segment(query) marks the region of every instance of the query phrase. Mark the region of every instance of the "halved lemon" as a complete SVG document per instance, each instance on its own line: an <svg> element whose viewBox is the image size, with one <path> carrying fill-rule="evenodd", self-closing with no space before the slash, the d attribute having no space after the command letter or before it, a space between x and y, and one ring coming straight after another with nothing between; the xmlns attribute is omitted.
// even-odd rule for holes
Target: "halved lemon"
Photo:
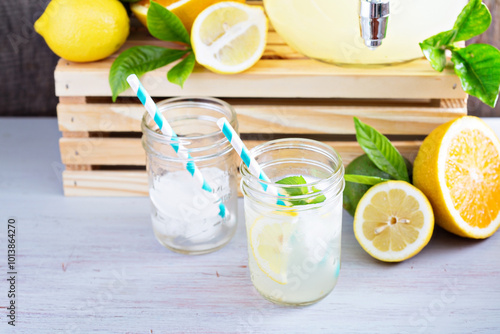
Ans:
<svg viewBox="0 0 500 334"><path fill-rule="evenodd" d="M296 220L297 213L291 212L274 212L269 216L263 216L255 220L249 231L249 241L255 261L260 269L271 279L280 284L287 284L287 269L288 257L291 251L290 242L290 238L294 229L294 224ZM290 219L280 217L279 216L288 216ZM272 217L273 215L278 215L274 220Z"/></svg>
<svg viewBox="0 0 500 334"><path fill-rule="evenodd" d="M432 208L428 200L421 191L407 182L399 181L388 181L376 185L369 189L361 199L356 210L354 221L354 230L355 236L362 248L375 258L387 262L399 262L412 257L421 251L428 243L433 233L434 219Z"/></svg>
<svg viewBox="0 0 500 334"><path fill-rule="evenodd" d="M436 223L445 229L460 236L475 238L485 238L490 236L500 227L500 141L493 131L479 118L470 116L463 116L438 127L425 139L419 151L414 164L413 183L427 195L434 209L436 216Z"/></svg>
<svg viewBox="0 0 500 334"><path fill-rule="evenodd" d="M182 21L188 32L190 32L194 21L199 14L207 7L215 3L223 1L224 0L156 0L154 1L165 7L175 14ZM130 5L131 10L143 25L147 27L147 14L150 4L150 0L142 0ZM234 0L243 3L246 1L244 0Z"/></svg>
<svg viewBox="0 0 500 334"><path fill-rule="evenodd" d="M265 49L266 43L268 26L267 19L261 6L251 6L235 2L220 2L209 7L199 14L194 23L191 33L191 43L195 53L197 62L216 73L228 74L239 73L253 66L261 57Z"/></svg>

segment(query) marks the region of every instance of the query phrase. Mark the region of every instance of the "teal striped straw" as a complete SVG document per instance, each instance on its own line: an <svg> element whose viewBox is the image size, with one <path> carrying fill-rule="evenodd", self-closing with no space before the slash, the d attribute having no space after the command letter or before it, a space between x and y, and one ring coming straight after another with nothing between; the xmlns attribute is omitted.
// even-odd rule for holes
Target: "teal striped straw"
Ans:
<svg viewBox="0 0 500 334"><path fill-rule="evenodd" d="M274 196L281 196L276 188L267 184L272 182L269 178L264 172L257 162L250 153L248 149L243 142L234 129L227 120L226 118L220 118L217 122L217 124L221 130L231 144L235 150L239 155L244 163L253 175L257 176L261 180L268 183L260 183L264 191L269 193ZM286 205L282 200L278 199L276 203L279 205L286 206Z"/></svg>
<svg viewBox="0 0 500 334"><path fill-rule="evenodd" d="M204 178L200 170L196 166L191 156L185 148L180 143L177 135L171 127L168 122L160 112L157 106L154 102L141 83L139 79L135 74L131 74L127 78L128 83L157 125L162 133L170 138L174 142L170 144L171 146L180 158L186 161L185 168L197 182L203 190L210 194L215 201L220 201L219 206L219 214L223 219L226 215L226 208L222 202L222 200L216 198L212 188Z"/></svg>

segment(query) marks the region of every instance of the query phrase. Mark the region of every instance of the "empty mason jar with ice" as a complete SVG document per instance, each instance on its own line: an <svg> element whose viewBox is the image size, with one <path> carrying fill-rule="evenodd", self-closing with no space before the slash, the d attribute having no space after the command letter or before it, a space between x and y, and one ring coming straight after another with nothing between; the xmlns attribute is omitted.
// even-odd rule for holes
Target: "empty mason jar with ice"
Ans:
<svg viewBox="0 0 500 334"><path fill-rule="evenodd" d="M234 127L238 126L234 109L227 103L218 99L201 97L167 99L157 104L158 110L171 127L175 136L166 136L161 130L156 119L146 112L142 121L142 143L147 155L147 170L152 211L151 216L154 234L160 243L173 251L189 254L202 254L217 250L229 242L236 230L237 208L237 156L229 142L218 128L216 122L221 117L226 117Z"/></svg>

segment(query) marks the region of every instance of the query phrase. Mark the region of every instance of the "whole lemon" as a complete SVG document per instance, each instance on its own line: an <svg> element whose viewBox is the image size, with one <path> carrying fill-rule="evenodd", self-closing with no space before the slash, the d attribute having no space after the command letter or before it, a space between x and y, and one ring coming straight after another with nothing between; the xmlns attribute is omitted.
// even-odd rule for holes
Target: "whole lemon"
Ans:
<svg viewBox="0 0 500 334"><path fill-rule="evenodd" d="M105 58L117 51L124 43L129 33L129 18L123 5L117 0L52 0L42 15L35 23L34 28L45 40L52 51L64 59L77 62L90 62Z"/></svg>

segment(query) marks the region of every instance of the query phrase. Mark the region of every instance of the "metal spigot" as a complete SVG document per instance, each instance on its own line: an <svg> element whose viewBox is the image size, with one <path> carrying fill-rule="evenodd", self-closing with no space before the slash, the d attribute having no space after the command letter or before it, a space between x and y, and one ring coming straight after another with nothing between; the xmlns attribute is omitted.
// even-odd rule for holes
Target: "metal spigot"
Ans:
<svg viewBox="0 0 500 334"><path fill-rule="evenodd" d="M385 39L389 15L389 0L360 0L360 10L359 14L360 20L361 37L363 38L365 45L372 50L374 50L382 44L382 40Z"/></svg>

